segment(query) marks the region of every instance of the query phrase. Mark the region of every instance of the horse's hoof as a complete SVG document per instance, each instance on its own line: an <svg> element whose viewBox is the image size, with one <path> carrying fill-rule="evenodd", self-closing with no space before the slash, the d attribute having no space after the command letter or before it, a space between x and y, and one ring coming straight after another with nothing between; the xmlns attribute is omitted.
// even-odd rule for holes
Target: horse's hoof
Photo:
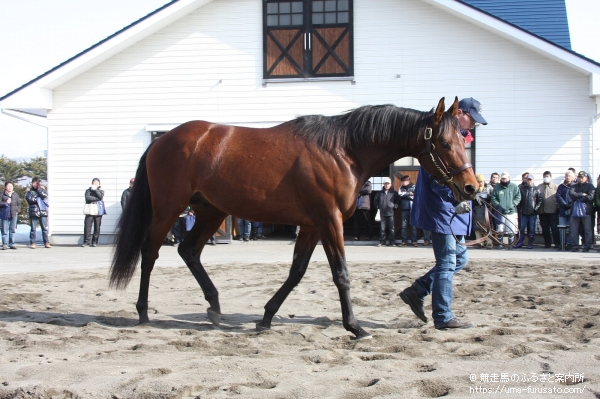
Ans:
<svg viewBox="0 0 600 399"><path fill-rule="evenodd" d="M210 308L209 309L208 307L207 312L208 317L213 324L219 327L221 318L221 313L216 312Z"/></svg>
<svg viewBox="0 0 600 399"><path fill-rule="evenodd" d="M363 329L359 327L357 331L358 332L353 333L355 334L355 340L359 341L361 340L365 340L372 339L372 336L368 332Z"/></svg>
<svg viewBox="0 0 600 399"><path fill-rule="evenodd" d="M271 327L268 327L264 326L260 323L256 323L256 330L259 331L267 331L271 329Z"/></svg>

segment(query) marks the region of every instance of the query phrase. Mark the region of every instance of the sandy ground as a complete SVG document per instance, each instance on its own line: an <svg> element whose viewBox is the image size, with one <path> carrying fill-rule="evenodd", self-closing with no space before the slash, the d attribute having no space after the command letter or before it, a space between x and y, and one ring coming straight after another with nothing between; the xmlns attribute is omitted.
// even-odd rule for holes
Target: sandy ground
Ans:
<svg viewBox="0 0 600 399"><path fill-rule="evenodd" d="M219 290L224 316L220 327L211 326L205 314L206 303L193 277L185 267L156 268L151 281L150 302L151 325L136 325L137 275L127 291L107 290L107 268L4 275L0 287L0 398L202 398L209 397L278 398L475 397L483 394L482 389L502 389L487 397L563 397L600 398L600 267L591 260L551 261L487 260L475 259L455 279L454 313L478 323L479 328L456 331L439 331L415 318L396 294L433 265L430 260L376 263L350 262L354 310L363 327L373 334L373 340L356 341L342 327L337 293L326 262L312 262L304 279L282 306L271 331L257 332L254 323L261 319L264 305L287 276L289 263L254 263L208 266L208 270ZM583 376L581 381L560 381L562 375ZM532 393L534 389L553 389L552 394ZM582 389L584 393L564 393L572 388ZM425 310L431 312L429 299Z"/></svg>

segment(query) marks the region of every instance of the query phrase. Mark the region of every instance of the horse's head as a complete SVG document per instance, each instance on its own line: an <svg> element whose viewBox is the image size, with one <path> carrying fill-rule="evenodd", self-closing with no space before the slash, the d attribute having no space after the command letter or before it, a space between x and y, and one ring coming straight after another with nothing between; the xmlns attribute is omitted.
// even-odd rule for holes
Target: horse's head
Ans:
<svg viewBox="0 0 600 399"><path fill-rule="evenodd" d="M456 116L458 112L458 98L456 97L452 106L445 112L444 97L440 100L430 122L431 126L427 126L424 133L424 148L418 157L420 163L437 181L440 185L444 184L451 189L457 201L474 199L478 185L473 169L467 158L465 150L465 140L461 133Z"/></svg>

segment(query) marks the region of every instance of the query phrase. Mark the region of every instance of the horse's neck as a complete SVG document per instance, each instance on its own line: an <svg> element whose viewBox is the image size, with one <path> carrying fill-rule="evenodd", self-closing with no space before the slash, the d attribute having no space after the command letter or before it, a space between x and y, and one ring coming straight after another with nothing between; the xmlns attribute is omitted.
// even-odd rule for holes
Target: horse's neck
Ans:
<svg viewBox="0 0 600 399"><path fill-rule="evenodd" d="M362 170L361 171L363 175L361 178L367 179L399 159L408 156L418 157L418 151L414 148L408 148L402 143L398 142L384 145L371 146L359 149L355 152Z"/></svg>

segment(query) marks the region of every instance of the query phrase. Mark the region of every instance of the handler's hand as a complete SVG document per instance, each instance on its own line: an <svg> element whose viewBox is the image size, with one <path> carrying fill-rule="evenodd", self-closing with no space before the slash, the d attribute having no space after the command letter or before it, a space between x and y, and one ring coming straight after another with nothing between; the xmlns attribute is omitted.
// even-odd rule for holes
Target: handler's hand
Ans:
<svg viewBox="0 0 600 399"><path fill-rule="evenodd" d="M462 214L470 212L470 206L468 202L466 201L461 202L455 206L455 212L458 214Z"/></svg>

